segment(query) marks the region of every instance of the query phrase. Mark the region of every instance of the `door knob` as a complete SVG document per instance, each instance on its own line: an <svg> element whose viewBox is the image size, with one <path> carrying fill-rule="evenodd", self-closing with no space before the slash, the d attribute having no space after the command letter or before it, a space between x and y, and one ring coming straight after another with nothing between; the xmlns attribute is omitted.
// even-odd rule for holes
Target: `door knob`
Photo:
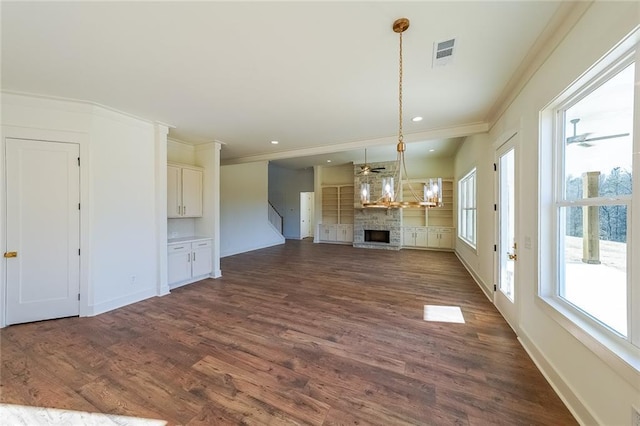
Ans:
<svg viewBox="0 0 640 426"><path fill-rule="evenodd" d="M5 252L4 255L5 258L13 258L17 257L17 252L13 251L14 252Z"/></svg>
<svg viewBox="0 0 640 426"><path fill-rule="evenodd" d="M507 253L509 260L517 260L517 254L512 254L507 252Z"/></svg>

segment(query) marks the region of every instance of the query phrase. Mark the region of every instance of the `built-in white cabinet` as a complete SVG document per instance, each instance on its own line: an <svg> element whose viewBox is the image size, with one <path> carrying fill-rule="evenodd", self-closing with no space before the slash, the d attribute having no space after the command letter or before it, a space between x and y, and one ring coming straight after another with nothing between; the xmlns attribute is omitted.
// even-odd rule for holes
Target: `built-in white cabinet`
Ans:
<svg viewBox="0 0 640 426"><path fill-rule="evenodd" d="M453 179L445 177L442 181L442 196L443 206L425 209L420 209L408 208L402 210L403 226L407 227L411 226L446 227L453 227L453 213L454 191ZM414 199L410 187L421 196L423 185L430 181L427 177L422 179L413 179L410 181L403 181L403 186L402 199L408 201Z"/></svg>
<svg viewBox="0 0 640 426"><path fill-rule="evenodd" d="M453 213L454 209L454 183L452 178L442 178L442 206L424 209L416 209L408 208L402 210L402 246L408 248L453 249L454 221ZM412 192L408 185L411 184L412 191L422 194L422 186L430 180L426 178L403 181L403 200L413 200Z"/></svg>
<svg viewBox="0 0 640 426"><path fill-rule="evenodd" d="M443 227L429 227L428 232L427 246L431 248L453 249L453 228Z"/></svg>
<svg viewBox="0 0 640 426"><path fill-rule="evenodd" d="M353 185L332 185L322 187L322 224L319 225L319 241L326 242L353 243L354 200L354 189Z"/></svg>
<svg viewBox="0 0 640 426"><path fill-rule="evenodd" d="M403 246L408 247L427 247L427 239L428 232L426 227L404 227L402 235L403 239Z"/></svg>
<svg viewBox="0 0 640 426"><path fill-rule="evenodd" d="M176 218L199 217L203 217L203 170L194 166L190 166L177 164L169 164L167 167L167 187L168 191L167 200L167 212L168 218Z"/></svg>
<svg viewBox="0 0 640 426"><path fill-rule="evenodd" d="M182 238L177 240L170 240L168 247L168 282L171 289L200 280L209 276L212 271L212 239L200 239Z"/></svg>

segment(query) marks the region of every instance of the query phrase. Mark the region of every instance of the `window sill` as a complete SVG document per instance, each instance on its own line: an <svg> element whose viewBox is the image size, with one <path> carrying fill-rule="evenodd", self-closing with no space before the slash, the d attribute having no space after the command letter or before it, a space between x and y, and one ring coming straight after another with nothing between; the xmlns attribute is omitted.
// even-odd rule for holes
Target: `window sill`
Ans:
<svg viewBox="0 0 640 426"><path fill-rule="evenodd" d="M558 299L547 296L538 296L539 304L546 313L567 331L583 344L618 374L636 389L640 391L640 348L637 348L630 343L605 332L599 327L575 312Z"/></svg>

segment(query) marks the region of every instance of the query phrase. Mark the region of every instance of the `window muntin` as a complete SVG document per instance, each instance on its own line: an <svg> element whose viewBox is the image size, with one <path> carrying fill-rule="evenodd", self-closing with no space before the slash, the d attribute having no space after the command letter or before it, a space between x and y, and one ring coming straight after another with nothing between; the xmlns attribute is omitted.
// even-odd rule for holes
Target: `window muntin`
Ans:
<svg viewBox="0 0 640 426"><path fill-rule="evenodd" d="M474 168L458 182L458 237L474 248L476 247L476 169Z"/></svg>

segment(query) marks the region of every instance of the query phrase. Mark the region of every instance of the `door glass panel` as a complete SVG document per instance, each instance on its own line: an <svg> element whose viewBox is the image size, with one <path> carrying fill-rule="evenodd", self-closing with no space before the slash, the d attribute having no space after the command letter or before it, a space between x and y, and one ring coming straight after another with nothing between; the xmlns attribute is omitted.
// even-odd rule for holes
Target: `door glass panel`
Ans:
<svg viewBox="0 0 640 426"><path fill-rule="evenodd" d="M514 212L515 200L515 152L512 148L499 158L499 225L500 238L499 245L499 258L500 266L499 289L507 298L513 302L515 297L514 278L514 273L515 267L514 263L515 257L515 216Z"/></svg>

